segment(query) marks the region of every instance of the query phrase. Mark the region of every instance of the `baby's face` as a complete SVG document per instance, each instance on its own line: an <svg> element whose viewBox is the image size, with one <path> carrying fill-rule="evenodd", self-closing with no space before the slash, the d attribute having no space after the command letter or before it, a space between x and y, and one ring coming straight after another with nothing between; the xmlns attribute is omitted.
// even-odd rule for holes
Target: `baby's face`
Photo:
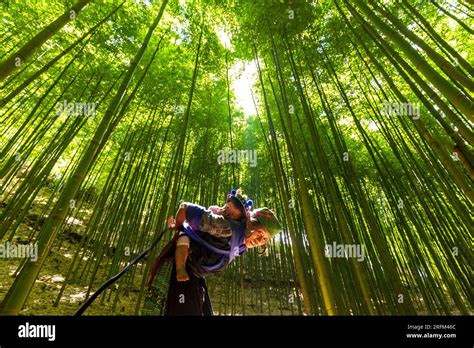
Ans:
<svg viewBox="0 0 474 348"><path fill-rule="evenodd" d="M239 220L242 218L242 214L240 210L231 202L227 202L223 207L220 214L221 215L228 219L233 220Z"/></svg>

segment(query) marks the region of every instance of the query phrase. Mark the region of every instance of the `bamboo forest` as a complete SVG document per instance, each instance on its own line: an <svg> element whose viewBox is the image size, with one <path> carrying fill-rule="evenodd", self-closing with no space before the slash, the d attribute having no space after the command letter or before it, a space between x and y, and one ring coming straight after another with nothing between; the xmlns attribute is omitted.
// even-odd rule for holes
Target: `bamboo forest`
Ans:
<svg viewBox="0 0 474 348"><path fill-rule="evenodd" d="M211 206L227 207L236 196L244 206L245 231L266 212L275 220L274 230L263 228L264 245L246 238L245 254L226 257L226 268L205 277L213 315L246 316L473 315L472 222L474 195L474 3L470 0L33 0L1 0L0 29L0 315L73 315L94 293L96 297L83 315L143 316L150 280L163 249L192 232L176 232L182 208L188 222L179 228L193 228L190 206L228 226L234 239L234 224L211 210ZM186 270L196 253L193 237L184 263ZM190 284L183 275L178 284Z"/></svg>

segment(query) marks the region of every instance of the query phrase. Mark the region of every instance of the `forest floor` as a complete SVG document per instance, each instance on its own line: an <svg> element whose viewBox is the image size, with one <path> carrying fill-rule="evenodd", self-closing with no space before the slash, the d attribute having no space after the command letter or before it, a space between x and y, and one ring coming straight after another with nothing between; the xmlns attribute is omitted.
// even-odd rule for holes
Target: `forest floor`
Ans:
<svg viewBox="0 0 474 348"><path fill-rule="evenodd" d="M54 248L47 260L21 314L26 315L72 315L83 302L88 290L88 283L80 284L76 282L67 285L59 302L55 305L70 264L75 250L77 246L76 241L72 240L68 234L59 236L62 240L61 248ZM115 297L117 290L113 285L103 302L100 296L87 310L86 315L128 315L135 315L135 309L141 281L143 274L138 273L134 280L134 287L127 293L120 292L119 296ZM293 313L288 306L282 308L277 298L271 297L269 306L268 300L257 303L248 303L245 310L245 315L292 315ZM14 259L0 259L0 302L15 279L15 273L20 265L20 260ZM212 287L211 298L215 314L230 312L232 308L224 303L221 291L218 287ZM18 243L28 235L31 227L25 224L21 224L13 242ZM99 271L97 279L106 279ZM92 288L92 292L96 290L99 284ZM252 290L247 289L247 294Z"/></svg>
<svg viewBox="0 0 474 348"><path fill-rule="evenodd" d="M64 289L59 303L57 299L67 275L70 271L70 266L85 228L79 219L70 218L64 231L60 234L56 243L46 261L22 311L21 315L73 315L85 299L89 285L89 281L71 281ZM136 304L139 296L139 291L144 274L142 264L136 270L132 288L128 291L119 291L115 285L106 292L106 296L98 298L86 311L85 315L135 315ZM42 205L47 202L46 198L50 192L48 188L43 188L23 221L19 226L10 243L19 244L30 244L31 236L37 232L44 219L41 215ZM277 298L271 297L258 303L247 303L245 311L245 315L292 315L293 313L288 306L282 307ZM0 301L2 300L13 283L22 260L10 258L0 258ZM223 301L222 293L218 286L212 286L210 294L215 314L221 313L223 316L231 310ZM105 274L105 269L99 269L96 278L102 282L110 276ZM100 282L94 282L92 293L100 286ZM107 264L110 259L110 255L106 255L103 263ZM0 202L0 212L5 208L5 203ZM240 312L234 308L233 313Z"/></svg>

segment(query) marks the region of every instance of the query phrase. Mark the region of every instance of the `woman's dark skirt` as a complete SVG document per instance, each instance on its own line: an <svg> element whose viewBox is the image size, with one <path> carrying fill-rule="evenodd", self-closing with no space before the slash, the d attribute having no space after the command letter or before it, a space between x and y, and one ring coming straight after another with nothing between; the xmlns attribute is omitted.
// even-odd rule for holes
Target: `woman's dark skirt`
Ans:
<svg viewBox="0 0 474 348"><path fill-rule="evenodd" d="M190 280L183 282L176 281L176 273L174 261L175 244L177 237L176 235L165 247L156 260L151 272L143 308L141 314L147 316L174 315L192 315L196 316L209 315L213 315L212 308L204 278L200 278L195 276L187 266L187 270Z"/></svg>

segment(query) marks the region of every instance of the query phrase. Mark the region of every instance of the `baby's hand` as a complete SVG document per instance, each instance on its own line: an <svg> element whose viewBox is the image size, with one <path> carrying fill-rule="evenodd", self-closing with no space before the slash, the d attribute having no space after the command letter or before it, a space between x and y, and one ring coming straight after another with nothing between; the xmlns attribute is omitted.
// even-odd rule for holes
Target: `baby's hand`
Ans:
<svg viewBox="0 0 474 348"><path fill-rule="evenodd" d="M219 214L221 209L219 206L215 205L211 206L209 206L209 210L213 213L215 214Z"/></svg>
<svg viewBox="0 0 474 348"><path fill-rule="evenodd" d="M176 221L174 217L172 216L170 216L167 221L168 228L171 229L175 229L176 225Z"/></svg>

